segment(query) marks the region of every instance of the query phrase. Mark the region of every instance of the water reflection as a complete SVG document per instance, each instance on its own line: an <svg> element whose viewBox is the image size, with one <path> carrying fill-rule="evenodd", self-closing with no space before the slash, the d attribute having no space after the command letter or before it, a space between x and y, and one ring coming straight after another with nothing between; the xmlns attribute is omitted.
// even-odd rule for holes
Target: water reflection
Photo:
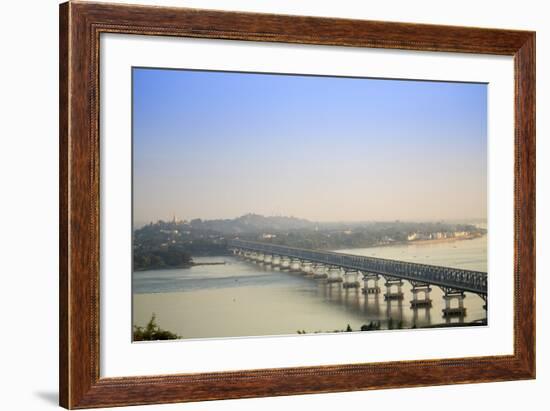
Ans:
<svg viewBox="0 0 550 411"><path fill-rule="evenodd" d="M413 316L412 320L413 324L417 327L424 327L431 324L431 311L432 311L431 307L417 307L412 309Z"/></svg>

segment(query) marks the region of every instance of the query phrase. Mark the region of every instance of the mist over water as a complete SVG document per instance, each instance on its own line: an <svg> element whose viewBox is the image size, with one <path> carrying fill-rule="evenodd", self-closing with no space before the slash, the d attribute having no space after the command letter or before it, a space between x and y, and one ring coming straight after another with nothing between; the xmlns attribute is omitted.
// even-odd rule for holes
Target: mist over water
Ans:
<svg viewBox="0 0 550 411"><path fill-rule="evenodd" d="M384 279L379 281L382 293L364 296L360 289L343 289L341 283L331 284L295 273L229 256L193 258L195 262L226 262L225 265L201 265L186 269L158 270L135 272L133 276L133 324L144 326L154 312L160 326L178 334L184 338L198 338L279 335L296 334L298 330L310 333L343 330L349 325L355 331L372 321L380 321L382 329L387 328L389 319L395 324L402 322L403 328L420 327L460 321L459 318L446 319L442 317L443 291L434 285L430 294L432 308L410 309L411 285L405 281L403 287L404 297L403 301L384 301ZM487 245L486 236L478 239L436 243L376 247L350 250L338 250L346 253L484 271L487 266L486 249ZM469 322L486 318L483 301L478 295L467 293L464 301L467 312L463 322Z"/></svg>

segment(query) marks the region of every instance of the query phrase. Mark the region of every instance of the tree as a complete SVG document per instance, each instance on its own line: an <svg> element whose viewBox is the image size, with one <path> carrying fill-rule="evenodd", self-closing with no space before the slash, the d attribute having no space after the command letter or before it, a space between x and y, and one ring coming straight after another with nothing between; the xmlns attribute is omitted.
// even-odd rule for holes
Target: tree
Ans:
<svg viewBox="0 0 550 411"><path fill-rule="evenodd" d="M156 316L153 312L151 319L145 327L134 326L133 335L133 341L143 341L164 340L168 340L182 338L176 334L166 330L161 329L156 322Z"/></svg>

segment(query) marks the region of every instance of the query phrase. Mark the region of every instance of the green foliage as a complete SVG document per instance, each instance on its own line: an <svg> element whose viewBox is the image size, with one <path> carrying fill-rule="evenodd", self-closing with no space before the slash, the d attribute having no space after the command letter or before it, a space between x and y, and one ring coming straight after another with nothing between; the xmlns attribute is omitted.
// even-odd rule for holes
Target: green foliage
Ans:
<svg viewBox="0 0 550 411"><path fill-rule="evenodd" d="M192 259L190 254L175 247L169 247L165 249L141 250L134 250L134 270L138 271L147 269L178 268L189 267L192 263Z"/></svg>
<svg viewBox="0 0 550 411"><path fill-rule="evenodd" d="M164 340L168 340L181 338L180 336L167 330L163 330L157 325L156 321L156 317L153 312L151 319L145 327L135 326L133 332L133 341L143 341Z"/></svg>

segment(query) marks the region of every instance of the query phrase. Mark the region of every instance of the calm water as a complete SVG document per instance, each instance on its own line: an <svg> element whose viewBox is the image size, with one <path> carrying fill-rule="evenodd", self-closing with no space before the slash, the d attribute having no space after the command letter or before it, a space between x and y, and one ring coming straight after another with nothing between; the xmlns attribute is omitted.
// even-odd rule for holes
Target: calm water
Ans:
<svg viewBox="0 0 550 411"><path fill-rule="evenodd" d="M322 281L234 257L207 257L193 259L197 262L226 262L226 265L212 265L196 266L189 269L160 270L137 272L133 276L134 302L134 324L144 325L154 312L160 326L187 338L227 337L294 334L299 330L310 332L326 332L345 329L349 323L354 331L371 321L380 321L382 328L387 328L389 318L395 324L401 321L404 328L417 327L461 321L467 322L486 318L482 298L469 293L464 301L467 311L466 318L446 319L442 317L443 293L438 287L433 287L429 297L433 300L431 308L411 309L409 303L412 297L410 284L405 282L402 289L405 295L402 301L385 302L383 280L378 282L382 289L382 294L364 296L359 289L343 289L341 284L326 284ZM338 251L347 253L485 271L487 266L486 237L478 239L426 244L390 246Z"/></svg>

